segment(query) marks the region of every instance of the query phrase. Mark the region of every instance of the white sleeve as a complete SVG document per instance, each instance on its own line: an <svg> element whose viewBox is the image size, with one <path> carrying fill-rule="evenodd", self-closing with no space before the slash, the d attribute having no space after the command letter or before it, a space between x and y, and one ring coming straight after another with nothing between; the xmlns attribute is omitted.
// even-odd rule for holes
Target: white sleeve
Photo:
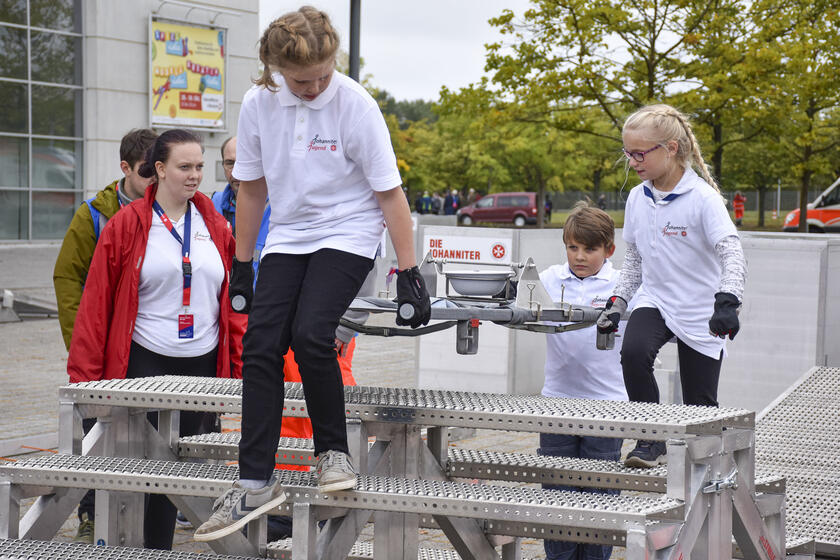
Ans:
<svg viewBox="0 0 840 560"><path fill-rule="evenodd" d="M361 166L362 170L372 189L376 191L386 191L398 186L402 183L390 138L390 134L384 119L378 107L371 106L353 128L348 140L345 145L345 152L350 159Z"/></svg>
<svg viewBox="0 0 840 560"><path fill-rule="evenodd" d="M624 222L622 230L622 238L628 243L632 244L636 243L635 227L635 220L633 215L634 211L636 194L636 189L632 189L630 193L627 201L625 205Z"/></svg>
<svg viewBox="0 0 840 560"><path fill-rule="evenodd" d="M237 179L241 181L249 181L262 178L265 174L263 169L261 153L261 143L259 133L256 96L259 90L251 89L245 95L240 111L237 130L236 161L232 174Z"/></svg>
<svg viewBox="0 0 840 560"><path fill-rule="evenodd" d="M713 248L722 240L729 236L738 236L737 230L734 225L723 200L720 194L714 193L703 200L701 209L703 225L709 243Z"/></svg>

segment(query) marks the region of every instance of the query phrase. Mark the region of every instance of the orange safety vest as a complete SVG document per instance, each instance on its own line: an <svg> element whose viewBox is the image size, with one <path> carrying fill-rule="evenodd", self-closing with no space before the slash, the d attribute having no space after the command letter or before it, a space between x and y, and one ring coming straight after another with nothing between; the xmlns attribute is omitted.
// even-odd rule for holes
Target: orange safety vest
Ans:
<svg viewBox="0 0 840 560"><path fill-rule="evenodd" d="M313 434L310 418L298 417L283 417L280 437L312 438ZM344 356L338 355L338 361L342 375L343 385L348 386L355 386L356 382L352 374L352 360L355 348L355 337L347 344L347 350ZM285 381L294 382L301 382L300 372L294 357L294 353L290 348L284 359L284 371ZM277 468L288 470L295 470L308 471L311 467L304 465L286 465L276 464Z"/></svg>

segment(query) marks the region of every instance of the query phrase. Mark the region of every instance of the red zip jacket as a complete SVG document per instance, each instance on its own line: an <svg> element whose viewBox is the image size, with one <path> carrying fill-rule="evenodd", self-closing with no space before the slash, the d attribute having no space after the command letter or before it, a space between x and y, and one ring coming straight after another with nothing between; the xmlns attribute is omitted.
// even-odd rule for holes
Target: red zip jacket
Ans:
<svg viewBox="0 0 840 560"><path fill-rule="evenodd" d="M157 187L154 183L146 189L145 196L124 208L108 221L95 250L73 332L67 368L71 382L125 378L128 364L132 335L138 310L138 293L139 279L152 221L152 207ZM241 378L242 336L247 325L247 316L233 312L230 306L228 293L230 268L235 249L235 243L228 223L215 209L209 198L197 191L191 201L202 216L220 255L225 269L225 276L220 295L218 362L216 376Z"/></svg>

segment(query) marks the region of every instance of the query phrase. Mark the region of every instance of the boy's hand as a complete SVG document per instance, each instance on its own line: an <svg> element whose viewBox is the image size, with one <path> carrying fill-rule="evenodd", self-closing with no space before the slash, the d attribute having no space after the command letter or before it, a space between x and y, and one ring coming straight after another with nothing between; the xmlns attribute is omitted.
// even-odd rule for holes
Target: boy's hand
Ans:
<svg viewBox="0 0 840 560"><path fill-rule="evenodd" d="M710 334L717 337L724 338L728 335L730 340L734 339L740 328L738 316L738 310L740 303L736 297L732 294L724 292L718 292L715 296L714 312L709 322L709 326Z"/></svg>
<svg viewBox="0 0 840 560"><path fill-rule="evenodd" d="M252 261L241 262L234 257L231 268L229 291L229 295L233 311L237 313L247 314L250 309L254 291L253 286L254 278L254 274Z"/></svg>
<svg viewBox="0 0 840 560"><path fill-rule="evenodd" d="M627 309L627 302L621 297L613 295L609 299L604 309L597 319L596 323L598 332L604 334L612 333L617 331L620 319Z"/></svg>
<svg viewBox="0 0 840 560"><path fill-rule="evenodd" d="M431 311L430 299L423 279L417 266L397 272L397 297L398 311L395 323L400 326L409 325L412 329L429 323ZM404 306L411 306L405 308L405 318L403 311Z"/></svg>

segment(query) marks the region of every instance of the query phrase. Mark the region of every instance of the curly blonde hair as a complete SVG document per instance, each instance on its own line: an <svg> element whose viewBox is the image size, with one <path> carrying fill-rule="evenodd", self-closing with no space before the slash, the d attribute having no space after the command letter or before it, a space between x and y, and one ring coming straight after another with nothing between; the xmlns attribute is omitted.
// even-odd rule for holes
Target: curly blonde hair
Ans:
<svg viewBox="0 0 840 560"><path fill-rule="evenodd" d="M276 19L266 28L259 42L259 56L263 66L262 75L254 82L273 91L278 87L272 76L272 72L279 68L287 67L291 65L306 66L321 64L334 58L340 43L338 34L326 13L311 6L304 6L294 12L288 13Z"/></svg>
<svg viewBox="0 0 840 560"><path fill-rule="evenodd" d="M650 140L663 147L670 141L676 141L678 147L676 155L677 160L685 169L693 165L707 183L720 192L719 186L709 171L708 166L704 160L697 140L694 134L688 117L670 105L664 104L655 104L643 107L628 117L624 124L622 132L644 129Z"/></svg>

